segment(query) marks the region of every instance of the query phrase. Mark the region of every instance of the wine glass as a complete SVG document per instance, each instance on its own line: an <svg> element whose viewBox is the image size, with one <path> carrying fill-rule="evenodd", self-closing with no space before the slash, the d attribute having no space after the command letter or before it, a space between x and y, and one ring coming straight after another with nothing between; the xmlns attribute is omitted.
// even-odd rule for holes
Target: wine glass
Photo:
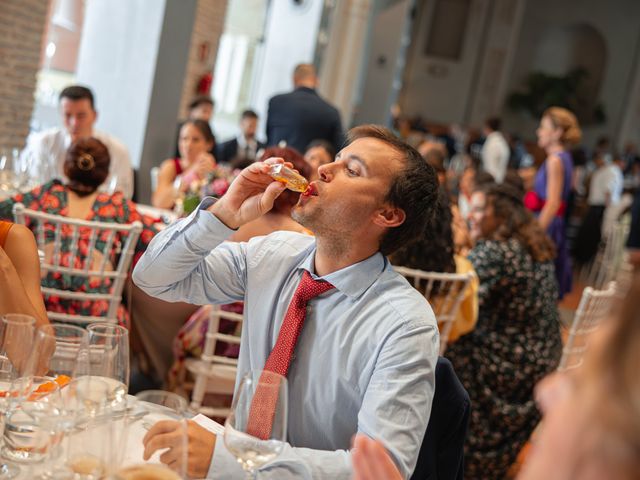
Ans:
<svg viewBox="0 0 640 480"><path fill-rule="evenodd" d="M230 414L225 423L224 440L226 448L235 456L247 474L247 479L255 478L256 470L279 455L283 448L287 432L287 408L288 390L286 378L276 373L266 370L262 371L250 371L243 378L234 396Z"/></svg>
<svg viewBox="0 0 640 480"><path fill-rule="evenodd" d="M94 323L87 327L89 338L89 360L88 373L93 376L97 376L111 385L112 389L111 397L116 400L122 399L126 394L128 390L130 366L129 361L129 335L127 329L118 325L106 323Z"/></svg>
<svg viewBox="0 0 640 480"><path fill-rule="evenodd" d="M53 376L60 386L64 386L73 378L79 375L84 375L88 373L88 349L89 335L87 331L77 326L65 324L57 324L41 325L36 329L33 349L26 370L29 374Z"/></svg>
<svg viewBox="0 0 640 480"><path fill-rule="evenodd" d="M92 376L85 376L74 379L69 384L64 393L65 407L65 416L68 421L64 428L67 437L66 460L65 465L58 468L52 478L58 478L67 477L70 472L70 478L87 479L98 479L103 477L110 467L110 455L113 441L112 432L114 422L111 396L113 391L113 386L100 378Z"/></svg>
<svg viewBox="0 0 640 480"><path fill-rule="evenodd" d="M9 401L12 397L12 384L20 375L20 370L25 362L31 347L35 322L35 318L27 315L17 314L7 314L2 317L0 324L0 413L3 425L9 405ZM0 479L9 479L14 478L21 472L17 466L2 462L0 466Z"/></svg>
<svg viewBox="0 0 640 480"><path fill-rule="evenodd" d="M60 440L58 422L62 404L59 387L52 377L36 376L24 376L15 379L12 383L4 422L2 456L15 462L28 464L41 463L50 457Z"/></svg>

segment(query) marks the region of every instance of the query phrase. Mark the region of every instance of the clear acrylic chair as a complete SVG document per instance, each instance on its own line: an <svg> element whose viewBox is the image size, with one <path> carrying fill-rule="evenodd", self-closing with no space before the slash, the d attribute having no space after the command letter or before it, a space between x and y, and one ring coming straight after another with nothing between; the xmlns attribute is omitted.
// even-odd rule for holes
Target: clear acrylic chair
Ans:
<svg viewBox="0 0 640 480"><path fill-rule="evenodd" d="M605 290L596 290L591 287L586 287L583 292L579 305L572 323L568 338L563 348L562 356L558 367L558 371L564 371L573 369L579 367L583 362L583 357L589 346L589 337L600 325L602 321L610 315L613 304L617 297L616 293L616 282L610 282L608 286Z"/></svg>
<svg viewBox="0 0 640 480"><path fill-rule="evenodd" d="M448 338L459 311L461 303L465 296L467 289L475 274L471 272L461 274L453 273L430 272L404 267L394 266L395 270L406 278L416 289L420 291L429 302L434 312L440 328L440 349L439 354L443 355L447 348Z"/></svg>
<svg viewBox="0 0 640 480"><path fill-rule="evenodd" d="M49 311L48 316L51 321L57 321L77 323L84 325L95 322L106 322L117 323L117 312L122 300L122 292L132 260L135 247L143 227L140 221L126 224L79 220L27 209L22 203L16 203L13 208L16 223L27 225L34 231L38 249L44 253L41 263L41 271L44 279L49 274L61 274L68 283L85 280L105 287L103 292L82 292L47 286L43 286L42 290L44 297L55 296L63 300L81 302L85 301L94 302L98 301L109 302L106 316L82 315ZM117 261L115 265L111 265L110 259L115 250Z"/></svg>
<svg viewBox="0 0 640 480"><path fill-rule="evenodd" d="M240 333L242 328L243 314L229 312L221 309L219 305L213 305L209 315L208 328L205 339L203 352L200 358L191 358L186 360L185 368L180 373L179 383L183 388L188 385L185 378L187 371L193 376L194 380L190 406L192 410L211 417L227 417L231 409L227 407L216 407L203 405L206 394L225 395L232 396L234 392L238 359L215 354L218 341L240 346ZM233 330L235 334L228 334L220 333L219 329L221 320L229 320L236 324Z"/></svg>

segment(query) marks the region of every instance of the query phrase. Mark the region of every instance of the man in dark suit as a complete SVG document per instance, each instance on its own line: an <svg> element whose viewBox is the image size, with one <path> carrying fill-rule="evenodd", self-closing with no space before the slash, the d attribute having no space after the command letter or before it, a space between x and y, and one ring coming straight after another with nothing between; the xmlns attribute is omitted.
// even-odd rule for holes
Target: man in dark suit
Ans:
<svg viewBox="0 0 640 480"><path fill-rule="evenodd" d="M243 168L257 159L259 151L265 147L265 144L257 140L256 135L258 120L258 116L253 110L246 110L242 112L240 122L240 133L237 137L219 144L216 150L216 159L219 163L226 164L233 164L234 167Z"/></svg>
<svg viewBox="0 0 640 480"><path fill-rule="evenodd" d="M320 97L315 90L318 82L314 66L309 64L300 64L295 68L293 77L294 91L272 97L269 102L267 122L267 145L276 145L285 140L287 145L294 148L303 153L311 141L321 139L329 141L338 152L343 146L343 135L340 116L338 110Z"/></svg>

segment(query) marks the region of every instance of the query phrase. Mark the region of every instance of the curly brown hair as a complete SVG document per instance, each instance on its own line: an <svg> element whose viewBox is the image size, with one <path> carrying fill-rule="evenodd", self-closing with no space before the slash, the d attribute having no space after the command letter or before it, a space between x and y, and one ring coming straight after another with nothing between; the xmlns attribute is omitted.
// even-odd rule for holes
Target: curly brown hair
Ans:
<svg viewBox="0 0 640 480"><path fill-rule="evenodd" d="M540 262L553 261L556 256L556 249L554 243L540 226L537 220L530 211L526 209L523 203L523 191L510 184L489 184L478 189L486 194L486 204L485 208L492 207L494 216L498 221L498 226L492 234L493 239L503 241L514 237L529 253L535 261Z"/></svg>

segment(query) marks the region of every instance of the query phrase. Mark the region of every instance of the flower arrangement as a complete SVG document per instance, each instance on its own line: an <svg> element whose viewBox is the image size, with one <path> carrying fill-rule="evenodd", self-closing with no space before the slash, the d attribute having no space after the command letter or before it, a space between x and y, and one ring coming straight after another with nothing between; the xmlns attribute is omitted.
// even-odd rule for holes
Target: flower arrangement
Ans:
<svg viewBox="0 0 640 480"><path fill-rule="evenodd" d="M241 172L237 168L235 170L223 165L217 165L215 169L209 175L206 179L193 181L184 196L176 202L176 207L178 215L187 215L195 210L203 198L209 196L220 198L225 194L233 180Z"/></svg>

